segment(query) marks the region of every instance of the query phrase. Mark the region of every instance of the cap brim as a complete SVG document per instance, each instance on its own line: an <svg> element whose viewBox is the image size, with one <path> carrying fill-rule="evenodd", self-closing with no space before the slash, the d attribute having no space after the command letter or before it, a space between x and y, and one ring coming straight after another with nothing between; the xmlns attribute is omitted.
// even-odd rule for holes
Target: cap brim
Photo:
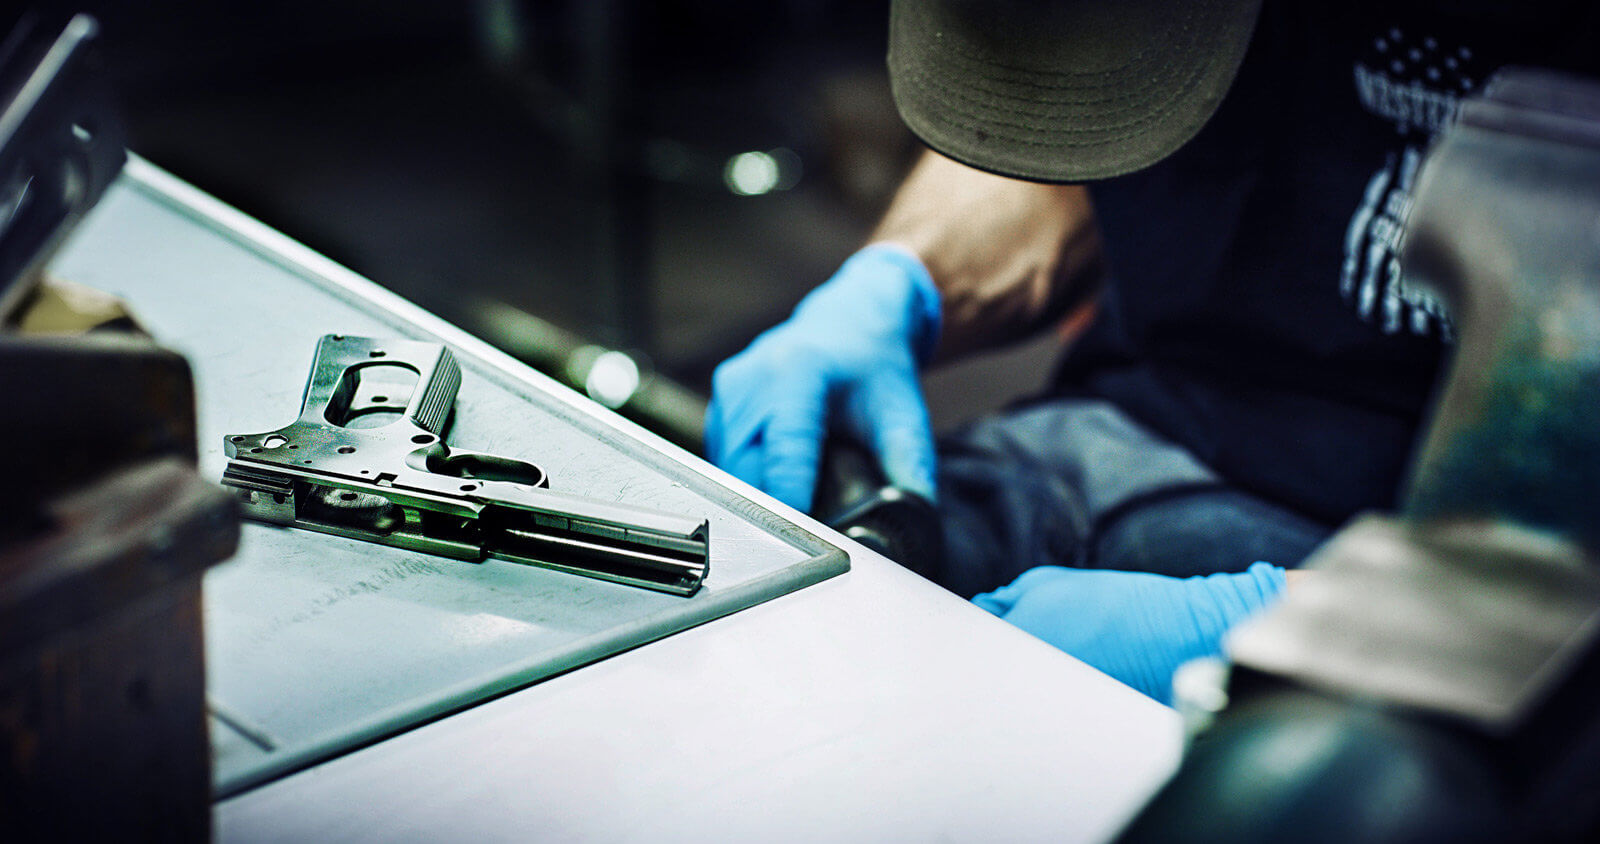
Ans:
<svg viewBox="0 0 1600 844"><path fill-rule="evenodd" d="M888 61L894 99L907 126L931 148L960 162L1002 175L1042 182L1067 183L1107 178L1138 170L1166 157L1198 133L1222 101L1242 61L1259 12L1260 0L1187 0L1183 2L1106 4L1135 19L1118 21L1118 37L1136 34L1140 43L1127 50L1126 61L1105 62L1104 44L1089 44L1095 32L1040 29L1026 34L1029 49L1009 50L1017 29L998 37L972 16L955 13L945 4L923 0L896 0L892 7Z"/></svg>

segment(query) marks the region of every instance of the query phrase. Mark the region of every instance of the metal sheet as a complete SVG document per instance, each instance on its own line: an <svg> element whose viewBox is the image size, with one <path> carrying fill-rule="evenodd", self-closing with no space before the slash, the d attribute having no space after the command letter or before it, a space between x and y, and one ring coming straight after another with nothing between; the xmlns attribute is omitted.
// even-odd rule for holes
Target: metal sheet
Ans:
<svg viewBox="0 0 1600 844"><path fill-rule="evenodd" d="M202 473L221 476L223 432L267 429L294 419L316 339L330 332L448 342L464 368L452 445L538 463L548 471L552 490L705 517L711 521L711 572L702 591L687 599L501 561L473 564L297 530L246 524L238 557L207 574L205 620L217 791L223 796L478 701L817 582L849 568L843 552L692 470L687 454L136 158L55 263L59 276L126 297L158 338L189 356L197 380Z"/></svg>

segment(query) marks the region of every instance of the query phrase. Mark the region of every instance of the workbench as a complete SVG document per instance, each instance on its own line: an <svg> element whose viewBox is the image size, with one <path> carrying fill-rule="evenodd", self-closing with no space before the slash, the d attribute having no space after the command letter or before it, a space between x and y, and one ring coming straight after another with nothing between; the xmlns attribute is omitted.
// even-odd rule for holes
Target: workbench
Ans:
<svg viewBox="0 0 1600 844"><path fill-rule="evenodd" d="M55 263L57 275L124 296L160 338L188 355L197 373L203 475L221 475L220 430L267 431L294 416L284 400L304 383L311 338L328 331L329 305L288 301L248 273L220 271L196 281L184 267L254 266L304 279L374 325L447 343L469 365L457 418L499 419L503 429L467 429L492 447L517 438L505 402L523 402L529 419L552 414L571 435L564 475L587 496L615 488L659 507L712 510L713 574L695 603L523 566L391 558L336 537L249 525L240 558L213 569L206 581L209 692L220 777L213 826L220 841L489 840L953 840L1104 840L1132 815L1178 764L1183 733L1177 714L1022 633L136 157ZM338 622L357 634L382 621L386 607L405 612L412 648L359 647L361 669L382 680L319 698L296 685L326 624ZM407 652L429 647L434 616L451 618L447 666L467 673L407 687ZM376 572L354 588L311 581L359 564L365 554ZM233 372L278 385L241 409ZM531 626L526 603L534 593L563 623ZM584 625L588 605L624 614L626 625ZM333 741L311 721L324 715L343 725ZM475 601L471 628L458 625L462 595ZM306 732L280 748L264 732ZM231 340L226 354L202 338L220 332ZM252 711L277 720L256 731ZM333 675L348 672L330 647ZM251 712L230 711L243 695Z"/></svg>

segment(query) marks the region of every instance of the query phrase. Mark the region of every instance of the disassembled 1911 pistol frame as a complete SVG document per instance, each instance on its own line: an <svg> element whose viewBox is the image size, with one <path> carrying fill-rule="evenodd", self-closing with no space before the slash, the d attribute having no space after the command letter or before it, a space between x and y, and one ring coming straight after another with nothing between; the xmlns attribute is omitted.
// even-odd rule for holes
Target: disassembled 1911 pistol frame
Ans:
<svg viewBox="0 0 1600 844"><path fill-rule="evenodd" d="M533 464L498 456L449 449L442 440L461 381L461 371L448 348L435 343L327 335L320 340L297 422L273 432L225 436L227 464L222 483L239 492L247 518L473 561L494 557L684 596L698 591L709 568L709 534L706 520L552 493L545 472Z"/></svg>

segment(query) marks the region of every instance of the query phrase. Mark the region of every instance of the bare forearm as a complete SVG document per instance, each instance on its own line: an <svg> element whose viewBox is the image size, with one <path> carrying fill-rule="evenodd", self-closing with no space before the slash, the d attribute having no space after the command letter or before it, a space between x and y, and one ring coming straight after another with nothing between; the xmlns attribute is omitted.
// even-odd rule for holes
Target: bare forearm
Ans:
<svg viewBox="0 0 1600 844"><path fill-rule="evenodd" d="M1068 310L1088 300L1098 288L1103 272L1101 244L1087 190L1079 186L1043 185L987 174L930 152L915 166L871 239L902 244L919 255L941 292L944 322L938 357L946 361L970 352L1016 341L1059 320Z"/></svg>

